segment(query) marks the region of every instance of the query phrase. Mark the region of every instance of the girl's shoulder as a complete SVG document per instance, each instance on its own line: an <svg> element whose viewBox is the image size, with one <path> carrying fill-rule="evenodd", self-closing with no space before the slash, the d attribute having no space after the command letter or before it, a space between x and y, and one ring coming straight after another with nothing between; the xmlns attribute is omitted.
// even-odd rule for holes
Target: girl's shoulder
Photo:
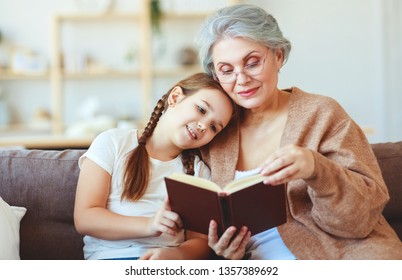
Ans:
<svg viewBox="0 0 402 280"><path fill-rule="evenodd" d="M113 128L104 131L97 135L91 144L89 148L90 151L107 152L111 154L124 154L134 148L138 145L137 133L137 129L129 129Z"/></svg>
<svg viewBox="0 0 402 280"><path fill-rule="evenodd" d="M125 157L125 155L138 145L137 136L137 129L127 129L113 128L104 131L97 135L86 152L82 157L83 158L87 157L91 159L111 174L112 174L114 162L119 159Z"/></svg>
<svg viewBox="0 0 402 280"><path fill-rule="evenodd" d="M100 139L107 140L111 141L115 143L121 143L128 142L138 144L137 131L139 130L135 129L128 129L116 128L112 128L102 132L98 135L97 135L95 139Z"/></svg>
<svg viewBox="0 0 402 280"><path fill-rule="evenodd" d="M137 133L138 129L134 129L130 128L131 129L123 128L112 128L104 131L99 134L100 135L102 134L109 135L109 137L119 138L122 137L133 136L133 135L137 136Z"/></svg>

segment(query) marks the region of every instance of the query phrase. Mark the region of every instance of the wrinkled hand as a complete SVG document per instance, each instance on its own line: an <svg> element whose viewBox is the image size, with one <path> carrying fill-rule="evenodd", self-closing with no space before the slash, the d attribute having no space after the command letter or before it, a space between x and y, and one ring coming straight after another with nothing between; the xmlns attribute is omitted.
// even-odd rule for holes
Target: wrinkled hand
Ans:
<svg viewBox="0 0 402 280"><path fill-rule="evenodd" d="M297 179L307 179L313 175L315 168L315 163L313 154L309 149L293 145L289 145L278 150L268 157L268 159L260 166L262 175L267 176L263 183L267 184L276 185L289 182L289 181Z"/></svg>
<svg viewBox="0 0 402 280"><path fill-rule="evenodd" d="M158 248L156 249L149 249L143 256L138 259L140 260L177 260L182 259L182 256L177 248Z"/></svg>
<svg viewBox="0 0 402 280"><path fill-rule="evenodd" d="M169 204L168 200L166 200L163 207L150 219L148 226L148 230L149 236L158 236L164 233L175 236L181 229L183 225L181 220L178 214L174 212L172 212Z"/></svg>
<svg viewBox="0 0 402 280"><path fill-rule="evenodd" d="M215 221L211 221L209 226L208 243L209 247L213 249L217 255L223 257L227 259L242 259L245 254L245 250L247 243L250 239L251 233L246 227L242 227L239 233L233 238L236 231L236 227L229 227L220 238L218 238L217 229L217 225Z"/></svg>

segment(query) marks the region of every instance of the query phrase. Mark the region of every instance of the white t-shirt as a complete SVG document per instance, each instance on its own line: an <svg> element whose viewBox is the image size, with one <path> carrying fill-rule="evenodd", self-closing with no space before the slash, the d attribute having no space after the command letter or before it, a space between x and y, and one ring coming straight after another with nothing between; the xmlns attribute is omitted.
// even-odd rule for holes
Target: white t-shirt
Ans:
<svg viewBox="0 0 402 280"><path fill-rule="evenodd" d="M122 185L122 181L125 161L128 153L138 146L137 129L110 129L98 135L93 142L86 153L85 152L79 160L79 166L81 167L82 162L85 157L89 158L109 173L112 177L110 192L107 203L107 208L111 211L122 215L131 216L143 216L148 217L152 216L162 207L167 195L164 178L174 172L184 172L181 156L169 161L162 161L150 158L151 166L151 172L150 181L145 194L140 200L133 202L125 200L121 201ZM134 257L141 257L149 248L156 248L180 245L184 240L184 231L176 236L163 234L157 237L152 237L136 238L125 240L104 240L89 236L84 236L84 255L85 259L100 259ZM195 176L203 177L210 179L210 171L206 165L197 157L195 161Z"/></svg>

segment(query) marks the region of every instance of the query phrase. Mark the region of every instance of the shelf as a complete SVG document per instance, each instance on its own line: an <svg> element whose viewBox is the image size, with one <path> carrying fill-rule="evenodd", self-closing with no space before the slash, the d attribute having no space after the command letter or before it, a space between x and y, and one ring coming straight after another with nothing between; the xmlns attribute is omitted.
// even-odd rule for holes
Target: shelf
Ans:
<svg viewBox="0 0 402 280"><path fill-rule="evenodd" d="M88 79L107 78L125 78L140 77L141 74L140 71L108 71L102 72L104 71L100 72L66 72L62 73L62 77L66 79Z"/></svg>
<svg viewBox="0 0 402 280"><path fill-rule="evenodd" d="M163 12L162 16L162 20L176 20L174 19L181 20L202 19L203 19L209 16L212 13L206 12L191 12L187 13L183 11L184 12Z"/></svg>
<svg viewBox="0 0 402 280"><path fill-rule="evenodd" d="M55 20L66 21L93 21L100 20L98 21L111 20L113 21L118 20L140 20L141 16L140 14L132 13L94 13L96 14L88 13L83 13L81 14L69 14L57 15L55 16Z"/></svg>
<svg viewBox="0 0 402 280"><path fill-rule="evenodd" d="M178 66L174 68L155 68L153 72L154 77L155 76L161 76L170 77L182 75L184 74L187 75L198 72L203 72L203 70L200 66L196 65L194 66Z"/></svg>
<svg viewBox="0 0 402 280"><path fill-rule="evenodd" d="M29 149L47 149L84 148L89 147L95 136L89 136L89 135L77 137L73 137L60 134L52 134L49 127L48 129L25 125L23 124L14 124L6 127L0 127L0 149L6 147L8 148L13 147L21 147Z"/></svg>
<svg viewBox="0 0 402 280"><path fill-rule="evenodd" d="M0 136L0 149L6 147L21 147L29 149L56 149L79 148L88 148L92 141L94 137L85 136L81 137L68 137L63 135L39 134L40 135L33 134L35 135L25 134L27 135L9 136L4 137Z"/></svg>
<svg viewBox="0 0 402 280"><path fill-rule="evenodd" d="M50 78L50 74L48 72L44 73L37 74L29 73L15 73L8 71L0 71L0 80L45 80Z"/></svg>
<svg viewBox="0 0 402 280"><path fill-rule="evenodd" d="M80 135L67 135L63 133L54 133L51 129L50 124L40 123L28 125L22 123L20 124L11 124L7 126L0 126L0 149L7 148L20 147L30 149L56 149L79 148L88 148L98 133L87 133Z"/></svg>

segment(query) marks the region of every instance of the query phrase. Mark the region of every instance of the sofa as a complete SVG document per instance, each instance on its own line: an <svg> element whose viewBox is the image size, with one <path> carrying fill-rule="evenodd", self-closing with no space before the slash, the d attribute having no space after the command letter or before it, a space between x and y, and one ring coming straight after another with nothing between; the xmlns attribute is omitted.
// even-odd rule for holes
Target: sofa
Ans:
<svg viewBox="0 0 402 280"><path fill-rule="evenodd" d="M20 259L27 259L56 260L83 259L83 238L75 229L73 219L73 213L76 185L79 172L77 161L85 150L63 150L59 151L43 150L12 150L0 148L0 197L10 205L24 207L28 209L20 224ZM401 239L402 236L402 142L386 143L371 144L383 173L384 179L388 187L391 199L384 210L384 215Z"/></svg>

